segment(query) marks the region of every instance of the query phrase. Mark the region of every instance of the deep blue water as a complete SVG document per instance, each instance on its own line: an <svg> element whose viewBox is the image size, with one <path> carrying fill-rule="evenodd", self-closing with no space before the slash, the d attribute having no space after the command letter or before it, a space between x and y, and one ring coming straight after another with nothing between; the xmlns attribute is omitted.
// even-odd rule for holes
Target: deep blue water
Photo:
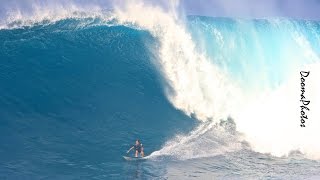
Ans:
<svg viewBox="0 0 320 180"><path fill-rule="evenodd" d="M145 145L146 155L157 149L177 131L189 131L196 122L173 107L166 99L161 86L161 78L152 64L152 56L145 46L147 40L149 46L155 46L155 41L148 32L135 30L121 26L110 27L100 26L80 29L64 28L66 24L71 24L73 20L65 20L52 25L32 27L12 30L0 30L1 51L0 55L1 63L0 89L1 145L1 178L15 178L30 179L46 177L53 178L90 178L102 175L119 176L123 171L125 165L122 156L137 137L142 139Z"/></svg>
<svg viewBox="0 0 320 180"><path fill-rule="evenodd" d="M39 24L27 27L0 30L0 179L181 179L194 178L209 179L213 178L252 179L260 178L267 179L285 179L320 178L320 162L304 158L298 153L288 157L277 158L268 154L261 154L248 149L202 158L182 160L166 156L137 162L127 162L122 157L137 138L141 139L147 155L162 148L164 144L178 134L187 134L200 123L195 118L191 118L173 106L164 93L165 82L156 63L158 56L155 52L159 47L159 41L151 35L148 31L120 25L99 25L79 27L81 20L68 19L49 24ZM204 33L209 29L204 29L198 24L199 29L195 28L191 30L195 39L200 34L206 34L208 41L200 48L216 47L212 34ZM238 32L232 28L231 20L217 19L213 25L228 29L225 33ZM237 59L231 57L229 68L237 77L240 73L235 70ZM217 63L219 64L220 49L207 50L208 56L218 56ZM206 19L198 19L194 17L189 19L191 24L200 21L206 24ZM255 44L238 49L242 53ZM315 40L315 49L320 48ZM221 56L226 56L229 52L224 52ZM250 70L246 77L250 77ZM253 59L257 56L249 56Z"/></svg>

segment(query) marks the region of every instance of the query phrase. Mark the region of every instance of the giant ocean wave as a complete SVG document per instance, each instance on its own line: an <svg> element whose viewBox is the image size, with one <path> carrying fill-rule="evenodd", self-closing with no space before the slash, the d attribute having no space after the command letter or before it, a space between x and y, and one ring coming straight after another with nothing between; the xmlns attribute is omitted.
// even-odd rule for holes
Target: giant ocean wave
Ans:
<svg viewBox="0 0 320 180"><path fill-rule="evenodd" d="M72 169L77 159L94 160L103 165L99 158L107 148L116 154L127 146L128 136L145 136L153 146L150 158L169 156L182 160L216 156L220 154L248 149L277 156L288 156L291 152L300 151L306 158L320 159L320 145L317 141L319 124L317 108L320 104L319 94L320 85L317 79L319 72L320 34L320 22L314 21L286 19L259 19L213 18L197 16L190 16L183 18L172 12L138 2L108 10L92 8L90 12L84 8L73 8L44 13L43 9L29 16L9 16L1 22L0 39L1 97L0 101L2 154L17 151L7 158L7 162L15 162L20 158L24 160L21 164L27 165L36 160L37 168L43 161L56 161L67 164ZM299 126L299 114L300 78L298 73L302 70L310 70L311 74L307 81L308 96L312 101L306 130ZM68 152L59 153L65 148L75 152L72 157ZM94 153L98 156L84 157L86 153ZM80 162L84 166L91 166L84 162ZM113 162L112 156L106 159Z"/></svg>

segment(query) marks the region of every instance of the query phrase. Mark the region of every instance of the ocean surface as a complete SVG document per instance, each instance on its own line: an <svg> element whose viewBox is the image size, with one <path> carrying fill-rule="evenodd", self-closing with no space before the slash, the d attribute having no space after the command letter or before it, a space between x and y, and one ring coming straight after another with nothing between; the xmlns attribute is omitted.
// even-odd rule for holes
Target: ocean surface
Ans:
<svg viewBox="0 0 320 180"><path fill-rule="evenodd" d="M0 35L0 179L320 179L319 115L317 111L319 107L318 81L320 46L320 22L280 18L266 19L248 19L190 16L180 19L157 9L137 6L130 10L110 12L92 15L83 13L76 13L58 18L22 19L1 24ZM311 70L310 77L306 78L306 96L311 99L309 118L304 129L300 127L299 109L300 91L300 70ZM122 157L138 137L143 143L147 160L141 161L126 161ZM156 16L142 17L141 13L152 13Z"/></svg>

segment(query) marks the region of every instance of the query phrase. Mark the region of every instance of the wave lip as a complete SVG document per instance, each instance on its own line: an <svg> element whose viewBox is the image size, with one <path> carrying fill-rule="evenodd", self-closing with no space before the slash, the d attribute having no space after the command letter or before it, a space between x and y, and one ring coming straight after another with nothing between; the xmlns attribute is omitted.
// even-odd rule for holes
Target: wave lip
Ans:
<svg viewBox="0 0 320 180"><path fill-rule="evenodd" d="M37 3L34 2L15 6L10 3L6 4L2 7L3 11L0 21L0 29L10 29L26 27L36 25L51 24L61 20L68 19L81 19L90 18L94 19L98 18L105 22L109 22L112 18L112 9L108 8L104 8L100 6L87 3L80 4L71 1L61 3L53 2L49 2Z"/></svg>
<svg viewBox="0 0 320 180"><path fill-rule="evenodd" d="M172 11L166 11L158 7L147 5L142 1L126 2L125 7L115 7L114 10L105 12L99 7L91 6L90 11L85 7L70 4L61 6L57 5L46 9L46 6L34 6L31 14L17 11L9 12L0 25L4 29L54 23L64 19L75 19L80 21L76 26L105 25L112 24L145 30L149 32L159 43L159 49L150 51L156 54L157 62L153 62L161 74L164 80L163 87L167 98L175 108L200 121L200 126L188 134L169 142L171 147L185 147L188 143L179 145L179 141L190 142L194 135L199 138L214 131L213 126L229 116L233 118L239 130L250 144L254 150L279 156L288 154L292 150L300 150L311 158L319 158L320 150L316 140L309 137L318 137L317 128L319 123L312 120L308 134L296 128L293 122L297 122L296 100L297 94L293 89L298 89L293 78L301 67L310 69L314 72L318 71L320 41L319 22L301 21L277 19L263 20L222 19L206 20L194 18L190 24L197 24L195 29L188 26L189 19L181 19ZM315 92L319 89L318 84L313 77L312 82L312 98L315 105L319 105L319 95ZM312 115L316 120L319 116L314 110ZM236 137L233 143L242 144ZM170 151L163 148L159 153ZM191 152L184 152L192 154L188 157L197 156ZM204 147L209 147L211 143L205 143ZM215 137L220 135L216 134L209 137ZM270 113L271 109L275 114ZM284 130L287 134L283 135Z"/></svg>

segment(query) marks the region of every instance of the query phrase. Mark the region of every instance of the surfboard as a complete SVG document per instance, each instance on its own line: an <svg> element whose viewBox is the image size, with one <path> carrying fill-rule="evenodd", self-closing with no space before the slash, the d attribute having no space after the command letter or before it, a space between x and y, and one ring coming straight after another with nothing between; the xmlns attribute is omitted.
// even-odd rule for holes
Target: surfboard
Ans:
<svg viewBox="0 0 320 180"><path fill-rule="evenodd" d="M138 161L145 160L148 158L146 157L133 157L123 156L124 159L128 161Z"/></svg>

